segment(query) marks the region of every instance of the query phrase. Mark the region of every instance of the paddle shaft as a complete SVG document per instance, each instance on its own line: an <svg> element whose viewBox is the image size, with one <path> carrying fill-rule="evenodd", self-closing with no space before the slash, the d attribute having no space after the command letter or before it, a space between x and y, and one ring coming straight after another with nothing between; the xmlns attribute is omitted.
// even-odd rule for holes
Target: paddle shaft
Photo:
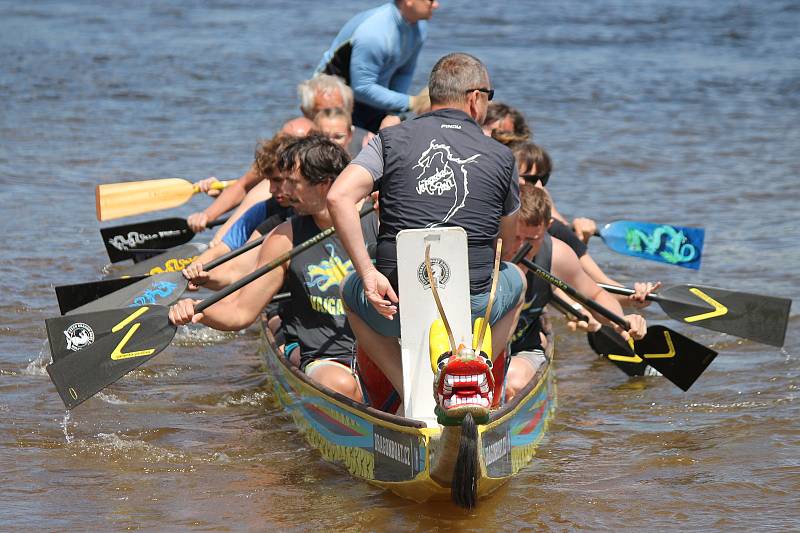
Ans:
<svg viewBox="0 0 800 533"><path fill-rule="evenodd" d="M620 295L631 295L635 294L635 290L625 287L610 285L602 283L598 283L597 285L608 292ZM645 299L651 301L659 302L663 301L663 298L657 294L652 293L647 295Z"/></svg>
<svg viewBox="0 0 800 533"><path fill-rule="evenodd" d="M526 267L541 278L564 291L568 295L599 314L628 331L631 327L626 320L620 316L594 301L582 295L572 287L543 268L525 257L532 247L530 243L525 243L521 249L515 254L514 259Z"/></svg>
<svg viewBox="0 0 800 533"><path fill-rule="evenodd" d="M209 262L205 265L203 265L204 270L208 271L260 245L269 234L265 234L255 240L251 241L240 247L230 251L227 253Z"/></svg>
<svg viewBox="0 0 800 533"><path fill-rule="evenodd" d="M550 300L554 305L560 309L565 313L573 316L579 320L583 321L588 323L590 319L587 315L583 314L565 300L559 296L551 292Z"/></svg>
<svg viewBox="0 0 800 533"><path fill-rule="evenodd" d="M281 255L277 258L230 285L198 303L194 309L195 313L199 313L250 283L256 279L264 275L282 264L334 234L337 230L332 226ZM371 205L361 211L360 216L365 216L374 210L374 205ZM246 246L236 250L240 252ZM254 240L251 244L256 243Z"/></svg>

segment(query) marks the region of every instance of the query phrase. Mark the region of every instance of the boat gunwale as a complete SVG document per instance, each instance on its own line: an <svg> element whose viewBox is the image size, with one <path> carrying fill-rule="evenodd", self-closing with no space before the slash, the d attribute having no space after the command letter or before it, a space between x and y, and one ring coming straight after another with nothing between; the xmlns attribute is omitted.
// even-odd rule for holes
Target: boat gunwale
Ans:
<svg viewBox="0 0 800 533"><path fill-rule="evenodd" d="M267 340L266 347L274 353L275 357L285 369L289 371L293 376L322 394L370 417L405 428L422 430L428 428L425 422L396 415L379 410L362 402L358 402L331 389L325 387L309 377L297 367L292 364L279 350L272 333L269 329L265 320L261 320L262 333Z"/></svg>
<svg viewBox="0 0 800 533"><path fill-rule="evenodd" d="M266 346L285 369L289 371L292 375L321 394L346 406L366 416L404 428L426 432L431 429L438 433L437 428L429 428L425 422L385 412L363 403L354 400L322 385L309 377L282 355L266 322L262 317L260 321L262 333L267 341ZM489 419L485 424L479 424L483 428L490 429L508 417L514 415L522 402L527 400L533 390L537 389L547 379L545 375L551 368L554 345L552 331L548 330L546 334L549 341L545 353L545 360L525 387L515 395L511 402L506 403L499 408L490 412Z"/></svg>

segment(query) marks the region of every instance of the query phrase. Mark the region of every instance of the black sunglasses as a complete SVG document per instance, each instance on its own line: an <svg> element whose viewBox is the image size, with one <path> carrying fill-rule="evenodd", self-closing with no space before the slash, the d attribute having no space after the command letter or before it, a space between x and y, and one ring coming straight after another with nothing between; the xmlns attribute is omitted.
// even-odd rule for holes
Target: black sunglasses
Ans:
<svg viewBox="0 0 800 533"><path fill-rule="evenodd" d="M473 91L478 91L487 94L488 98L488 102L492 100L494 95L494 89L480 88L476 88L474 89L470 89L464 92L469 93Z"/></svg>
<svg viewBox="0 0 800 533"><path fill-rule="evenodd" d="M549 172L542 175L528 174L521 174L518 176L527 182L535 185L537 182L541 182L542 186L546 186L550 176Z"/></svg>

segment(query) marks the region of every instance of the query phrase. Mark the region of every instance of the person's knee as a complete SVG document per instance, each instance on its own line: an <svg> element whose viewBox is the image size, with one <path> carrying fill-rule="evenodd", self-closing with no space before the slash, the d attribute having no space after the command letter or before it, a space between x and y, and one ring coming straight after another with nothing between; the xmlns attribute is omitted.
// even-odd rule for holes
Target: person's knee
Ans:
<svg viewBox="0 0 800 533"><path fill-rule="evenodd" d="M512 399L524 388L525 384L525 380L518 374L513 373L509 372L506 377L505 389L506 395L506 400L508 401Z"/></svg>
<svg viewBox="0 0 800 533"><path fill-rule="evenodd" d="M356 399L358 391L358 386L356 381L352 374L344 369L334 368L328 368L324 369L320 368L317 372L313 372L310 376L324 386L332 390L348 397L352 399Z"/></svg>
<svg viewBox="0 0 800 533"><path fill-rule="evenodd" d="M525 275L522 271L516 264L512 264L516 276L518 276L518 281L520 289L517 297L516 304L516 308L524 303L524 297L526 293L527 289L527 279Z"/></svg>
<svg viewBox="0 0 800 533"><path fill-rule="evenodd" d="M506 396L508 401L526 387L530 380L533 374L533 369L529 362L512 358L506 377Z"/></svg>
<svg viewBox="0 0 800 533"><path fill-rule="evenodd" d="M350 294L349 285L352 281L352 277L358 274L350 273L343 279L339 286L339 293L345 312L350 312L351 310L348 304L348 295Z"/></svg>

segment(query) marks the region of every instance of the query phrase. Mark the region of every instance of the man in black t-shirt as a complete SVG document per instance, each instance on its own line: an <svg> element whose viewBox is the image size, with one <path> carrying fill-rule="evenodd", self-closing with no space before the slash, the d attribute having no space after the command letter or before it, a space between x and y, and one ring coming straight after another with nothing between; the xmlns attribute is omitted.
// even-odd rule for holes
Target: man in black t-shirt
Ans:
<svg viewBox="0 0 800 533"><path fill-rule="evenodd" d="M500 236L507 243L514 242L519 196L517 171L513 155L508 148L483 134L480 125L494 92L485 66L476 57L456 52L441 58L433 68L429 80L431 111L399 125L382 129L337 179L328 196L328 206L338 233L354 264L357 275L350 276L343 284L343 297L348 308L348 319L359 343L386 375L398 392L402 393L401 352L396 338L400 333L398 309L397 273L396 236L401 230L442 226L459 226L467 230L472 319L484 314L488 299L496 239ZM499 354L503 350L515 325L525 287L524 276L514 264L503 263L500 270L497 292L490 319L493 329L493 354ZM371 262L360 232L355 203L374 189L380 192L380 226L375 266ZM514 255L511 247L506 245L504 255Z"/></svg>

